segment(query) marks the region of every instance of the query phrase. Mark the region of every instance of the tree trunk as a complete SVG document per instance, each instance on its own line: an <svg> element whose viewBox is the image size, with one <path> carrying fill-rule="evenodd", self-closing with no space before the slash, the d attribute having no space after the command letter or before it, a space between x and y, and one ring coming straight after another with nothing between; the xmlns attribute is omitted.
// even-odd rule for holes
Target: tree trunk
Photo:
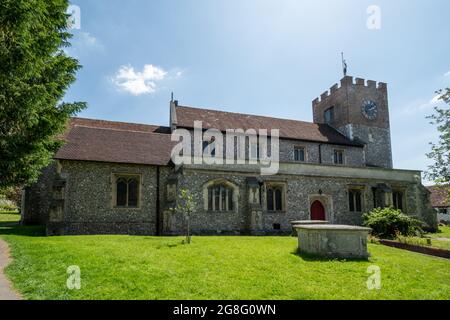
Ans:
<svg viewBox="0 0 450 320"><path fill-rule="evenodd" d="M186 241L187 244L190 244L191 240L190 235L190 220L188 215L187 220L187 226Z"/></svg>

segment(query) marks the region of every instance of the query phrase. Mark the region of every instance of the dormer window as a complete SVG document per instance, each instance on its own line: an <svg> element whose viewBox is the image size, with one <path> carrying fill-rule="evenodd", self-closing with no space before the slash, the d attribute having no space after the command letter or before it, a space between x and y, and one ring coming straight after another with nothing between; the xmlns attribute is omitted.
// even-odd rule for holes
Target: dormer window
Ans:
<svg viewBox="0 0 450 320"><path fill-rule="evenodd" d="M329 124L330 123L334 120L334 107L331 107L326 110L325 109L324 115L324 119L325 123Z"/></svg>

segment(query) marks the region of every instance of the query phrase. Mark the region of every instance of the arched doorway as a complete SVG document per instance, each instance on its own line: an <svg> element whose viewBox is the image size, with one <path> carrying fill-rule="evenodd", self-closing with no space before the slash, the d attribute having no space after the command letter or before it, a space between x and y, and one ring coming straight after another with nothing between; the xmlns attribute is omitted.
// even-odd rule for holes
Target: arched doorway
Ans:
<svg viewBox="0 0 450 320"><path fill-rule="evenodd" d="M317 200L313 202L311 206L311 220L322 220L322 221L326 220L325 211L325 209L321 202L318 200Z"/></svg>

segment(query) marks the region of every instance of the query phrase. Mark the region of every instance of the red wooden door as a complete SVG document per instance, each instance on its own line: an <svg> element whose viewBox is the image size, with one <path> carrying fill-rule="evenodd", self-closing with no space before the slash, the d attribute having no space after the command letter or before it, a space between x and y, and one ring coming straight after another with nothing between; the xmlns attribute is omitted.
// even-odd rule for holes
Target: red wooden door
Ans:
<svg viewBox="0 0 450 320"><path fill-rule="evenodd" d="M325 213L325 209L321 202L317 200L313 202L311 206L311 220L322 220L322 221L326 220Z"/></svg>

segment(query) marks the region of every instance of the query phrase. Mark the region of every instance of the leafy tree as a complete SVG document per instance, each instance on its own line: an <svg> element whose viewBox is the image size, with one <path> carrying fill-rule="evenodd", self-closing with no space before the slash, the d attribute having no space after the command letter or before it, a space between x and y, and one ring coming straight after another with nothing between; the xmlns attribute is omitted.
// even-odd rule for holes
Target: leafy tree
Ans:
<svg viewBox="0 0 450 320"><path fill-rule="evenodd" d="M186 243L189 244L191 243L190 226L190 218L195 208L195 202L191 193L186 189L181 189L178 198L177 204L173 211L183 214L184 217L186 222Z"/></svg>
<svg viewBox="0 0 450 320"><path fill-rule="evenodd" d="M438 143L431 143L431 152L426 156L435 162L429 167L426 176L431 180L435 181L435 183L443 185L450 183L450 107L450 87L444 90L441 90L436 93L440 95L440 100L444 101L447 105L447 108L434 107L436 113L426 118L433 120L430 123L436 125L439 132L439 139Z"/></svg>
<svg viewBox="0 0 450 320"><path fill-rule="evenodd" d="M70 84L75 81L75 73L80 67L77 60L68 56L62 49L68 46L71 35L67 30L68 18L67 12L68 0L0 0L0 188L29 184L37 180L41 169L49 164L53 155L63 143L57 138L64 130L70 116L75 114L86 107L85 103L71 103L61 102Z"/></svg>

